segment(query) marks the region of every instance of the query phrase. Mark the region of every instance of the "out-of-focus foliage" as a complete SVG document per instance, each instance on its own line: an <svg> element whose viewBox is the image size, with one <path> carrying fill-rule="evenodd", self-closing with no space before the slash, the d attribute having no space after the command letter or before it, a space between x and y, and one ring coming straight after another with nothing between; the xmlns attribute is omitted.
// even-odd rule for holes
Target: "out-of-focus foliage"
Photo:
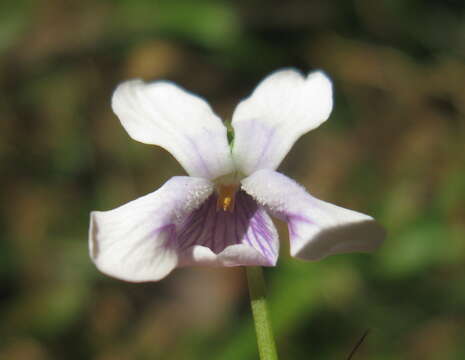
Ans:
<svg viewBox="0 0 465 360"><path fill-rule="evenodd" d="M388 228L389 237L384 247L373 255L343 255L312 264L289 259L286 228L281 223L282 255L277 268L267 270L271 311L282 359L344 359L366 329L372 329L356 359L465 359L465 49L465 7L463 1L322 1L230 1L199 0L129 1L16 0L0 2L0 157L3 190L0 253L0 358L20 360L69 359L125 360L134 359L256 359L257 355L242 269L179 269L163 281L150 284L128 284L102 276L91 264L87 254L88 213L93 209L109 209L153 190L183 170L166 151L131 141L110 110L110 96L117 83L128 78L170 79L207 98L218 113L228 120L237 101L248 94L261 77L280 67L295 66L303 70L323 68L335 82L335 110L327 123L299 141L281 167L318 197L374 215Z"/></svg>

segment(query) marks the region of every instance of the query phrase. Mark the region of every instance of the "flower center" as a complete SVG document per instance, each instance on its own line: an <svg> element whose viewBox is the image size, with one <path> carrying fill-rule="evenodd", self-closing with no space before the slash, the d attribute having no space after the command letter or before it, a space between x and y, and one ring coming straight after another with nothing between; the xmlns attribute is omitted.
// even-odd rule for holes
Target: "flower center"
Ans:
<svg viewBox="0 0 465 360"><path fill-rule="evenodd" d="M217 189L218 195L217 204L216 208L218 212L220 210L231 213L234 211L235 197L238 187L238 185L234 184L222 185L218 185Z"/></svg>

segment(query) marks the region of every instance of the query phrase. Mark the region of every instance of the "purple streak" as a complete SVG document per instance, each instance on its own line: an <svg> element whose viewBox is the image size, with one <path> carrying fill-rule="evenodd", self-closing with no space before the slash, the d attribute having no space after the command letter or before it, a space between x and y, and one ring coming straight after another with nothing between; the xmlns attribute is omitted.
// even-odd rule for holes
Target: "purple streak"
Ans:
<svg viewBox="0 0 465 360"><path fill-rule="evenodd" d="M265 211L262 207L257 204L255 200L243 191L239 191L236 195L235 204L235 208L233 213L217 210L217 193L213 194L178 227L176 243L179 249L183 251L195 245L201 245L207 247L216 254L220 253L229 246L239 244L245 244L252 247L259 252L273 264L277 257L277 250L274 245L274 229L271 228L272 224L268 223L264 215Z"/></svg>

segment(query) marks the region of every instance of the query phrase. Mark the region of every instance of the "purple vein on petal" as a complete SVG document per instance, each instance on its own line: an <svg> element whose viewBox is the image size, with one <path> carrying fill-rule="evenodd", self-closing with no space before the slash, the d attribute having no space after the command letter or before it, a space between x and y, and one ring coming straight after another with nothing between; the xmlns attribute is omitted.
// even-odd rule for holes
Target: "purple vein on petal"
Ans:
<svg viewBox="0 0 465 360"><path fill-rule="evenodd" d="M215 253L214 241L217 223L218 217L218 211L211 205L210 204L209 218L208 216L209 224L212 224L208 227L210 228L205 229L205 240L202 244L212 249Z"/></svg>
<svg viewBox="0 0 465 360"><path fill-rule="evenodd" d="M268 259L273 258L276 252L272 245L270 229L267 226L261 210L252 198L248 195L241 191L236 194L236 206L234 212L224 212L216 209L217 195L213 194L196 210L178 227L177 245L182 251L195 245L199 245L207 247L217 254L224 250L226 247L237 244L247 244L255 249Z"/></svg>
<svg viewBox="0 0 465 360"><path fill-rule="evenodd" d="M253 133L259 132L266 133L265 139L266 138L267 139L265 144L262 144L262 148L259 155L256 160L256 161L254 168L258 170L260 163L261 163L269 148L272 143L276 130L277 130L276 127L271 129L267 128L261 124L256 120L252 120L251 123L252 123L250 131L251 135ZM262 125L260 129L256 129L258 125Z"/></svg>
<svg viewBox="0 0 465 360"><path fill-rule="evenodd" d="M234 217L234 225L235 227L234 232L236 239L241 239L241 238L247 241L248 243L248 241L245 229L243 226L243 225L239 216L238 215Z"/></svg>
<svg viewBox="0 0 465 360"><path fill-rule="evenodd" d="M210 197L205 205L203 217L204 217L204 221L202 225L199 230L200 230L199 234L198 235L189 245L203 245L207 246L208 238L208 232L212 225L213 218L215 217L215 213L212 208L212 206L213 202L211 197Z"/></svg>
<svg viewBox="0 0 465 360"><path fill-rule="evenodd" d="M123 259L130 259L134 253L138 251L140 246L154 238L158 236L156 235L163 232L168 232L168 237L164 244L160 247L167 247L172 246L172 237L174 229L174 224L166 224L155 229L148 233L139 240L136 245L131 248L124 254ZM116 242L111 245L117 244Z"/></svg>
<svg viewBox="0 0 465 360"><path fill-rule="evenodd" d="M216 209L215 201L212 199L210 206L210 209L208 217L209 222L209 226L205 230L205 240L204 245L215 251L214 245L216 228L218 220L218 212Z"/></svg>
<svg viewBox="0 0 465 360"><path fill-rule="evenodd" d="M196 212L193 212L190 216L186 221L182 230L179 235L179 237L195 237L194 232L197 233L199 229L202 229L202 226L197 226L201 223L204 223L206 220L206 216L200 211Z"/></svg>
<svg viewBox="0 0 465 360"><path fill-rule="evenodd" d="M250 201L244 201L242 204L247 217L251 219L250 224L251 231L257 243L263 252L268 252L269 255L275 254L270 243L269 234L269 230L265 227L263 218L256 203L254 202L252 203L253 200L249 199L244 199ZM267 249L264 248L264 245L262 240L264 240ZM250 209L252 205L255 209ZM257 232L260 236L257 236Z"/></svg>
<svg viewBox="0 0 465 360"><path fill-rule="evenodd" d="M296 229L298 223L303 223L313 225L317 225L315 222L308 218L304 216L297 214L290 214L285 215L284 218L288 225L288 230L291 237L299 237L299 233Z"/></svg>
<svg viewBox="0 0 465 360"><path fill-rule="evenodd" d="M197 145L193 139L186 135L185 138L187 142L191 145L195 152L195 154L196 154L200 164L205 173L204 175L207 177L211 177L211 172L202 156L197 146Z"/></svg>
<svg viewBox="0 0 465 360"><path fill-rule="evenodd" d="M271 249L269 229L266 225L262 214L258 211L256 211L254 218L255 226L253 227L254 231L259 233L264 239L270 247L270 249Z"/></svg>
<svg viewBox="0 0 465 360"><path fill-rule="evenodd" d="M204 216L205 220L200 230L201 230L199 235L194 241L189 243L190 246L195 245L201 245L211 248L207 245L209 245L211 235L210 234L216 220L216 208L214 207L215 201L213 194L207 201L204 208L205 212Z"/></svg>
<svg viewBox="0 0 465 360"><path fill-rule="evenodd" d="M248 235L248 221L246 215L243 214L242 207L242 203L241 201L237 201L236 206L236 217L237 223L240 227L240 231L236 234L237 238L241 238L242 237L250 246L254 246L253 245Z"/></svg>
<svg viewBox="0 0 465 360"><path fill-rule="evenodd" d="M183 225L177 239L178 245L183 248L185 248L197 242L205 228L206 223L208 220L208 212L209 208L208 204L210 200L210 197L200 208L194 211Z"/></svg>
<svg viewBox="0 0 465 360"><path fill-rule="evenodd" d="M244 195L237 201L238 205L242 208L242 213L244 214L245 222L246 222L245 237L248 243L257 250L258 250L268 258L273 255L269 248L263 244L263 239L267 244L266 236L262 238L258 236L257 237L256 226L260 224L257 218L260 214L256 203L246 195ZM250 209L252 205L255 209ZM238 208L238 214L241 213Z"/></svg>
<svg viewBox="0 0 465 360"><path fill-rule="evenodd" d="M310 224L314 224L316 223L307 217L301 215L295 214L287 214L286 217L288 222L291 221L302 222Z"/></svg>
<svg viewBox="0 0 465 360"><path fill-rule="evenodd" d="M250 232L251 218L247 212L245 208L245 199L240 199L243 201L238 200L236 205L237 207L237 216L239 219L244 230L244 235L246 240L249 244L251 246L255 248L257 248L257 247L254 241L252 241L251 236L252 235Z"/></svg>

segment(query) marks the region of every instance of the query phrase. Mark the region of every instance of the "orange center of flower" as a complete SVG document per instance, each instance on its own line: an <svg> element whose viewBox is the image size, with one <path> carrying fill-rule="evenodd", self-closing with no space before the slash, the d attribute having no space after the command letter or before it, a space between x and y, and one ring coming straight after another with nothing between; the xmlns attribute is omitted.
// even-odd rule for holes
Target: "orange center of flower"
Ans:
<svg viewBox="0 0 465 360"><path fill-rule="evenodd" d="M217 207L217 211L222 210L226 212L227 211L231 213L234 211L235 197L237 190L237 185L234 184L230 185L219 185L217 189L218 193Z"/></svg>

